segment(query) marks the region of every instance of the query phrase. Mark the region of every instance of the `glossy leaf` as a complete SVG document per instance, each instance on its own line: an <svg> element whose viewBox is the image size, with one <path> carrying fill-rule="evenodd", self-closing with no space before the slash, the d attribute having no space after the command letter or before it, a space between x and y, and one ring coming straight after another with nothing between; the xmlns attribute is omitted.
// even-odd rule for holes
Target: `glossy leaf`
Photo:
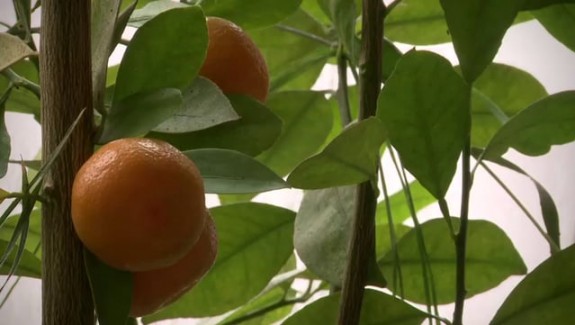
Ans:
<svg viewBox="0 0 575 325"><path fill-rule="evenodd" d="M200 317L217 315L244 304L261 292L269 281L276 275L291 255L293 251L292 241L293 231L293 224L295 213L289 210L274 206L256 203L242 203L218 207L210 209L218 231L219 243L219 252L214 265L211 270L193 289L167 308L153 315L143 318L146 324L163 319L183 317Z"/></svg>
<svg viewBox="0 0 575 325"><path fill-rule="evenodd" d="M419 0L403 0L391 10L385 19L384 26L385 34L390 40L405 43L417 45L426 45L450 42L451 38L445 20L443 11L439 1Z"/></svg>
<svg viewBox="0 0 575 325"><path fill-rule="evenodd" d="M420 325L426 317L426 314L407 303L382 292L371 289L366 289L364 294L359 325ZM319 299L309 304L286 320L282 325L319 324L337 324L340 295L334 294Z"/></svg>
<svg viewBox="0 0 575 325"><path fill-rule="evenodd" d="M161 13L138 29L126 50L119 68L113 99L114 104L134 94L166 88L173 88L182 89L190 84L197 74L204 60L207 46L207 29L204 15L198 7L187 7L174 9Z"/></svg>
<svg viewBox="0 0 575 325"><path fill-rule="evenodd" d="M375 178L379 149L385 139L382 123L377 118L369 118L348 127L321 152L307 159L297 166L288 177L288 183L297 188L310 189L315 189L355 184Z"/></svg>
<svg viewBox="0 0 575 325"><path fill-rule="evenodd" d="M33 114L37 120L39 120L40 112L40 100L33 92L23 87L18 87L13 89L7 102L6 103L6 110L11 111L29 114ZM11 66L12 70L19 75L35 83L39 83L38 71L31 61L24 60L16 63ZM9 81L6 76L0 73L0 96L5 92L9 85Z"/></svg>
<svg viewBox="0 0 575 325"><path fill-rule="evenodd" d="M144 93L138 93L125 98L113 106L105 122L103 130L98 142L101 143L106 143L113 140L127 137L142 136L174 114L182 105L182 95L179 89L167 88L169 89L161 89Z"/></svg>
<svg viewBox="0 0 575 325"><path fill-rule="evenodd" d="M401 223L411 217L411 215L408 203L404 191L400 189L398 192L390 196L389 201L393 215L392 216L394 223ZM417 180L408 185L415 210L418 211L437 201L438 200L426 190ZM378 203L376 215L376 224L380 225L384 225L388 223L385 200Z"/></svg>
<svg viewBox="0 0 575 325"><path fill-rule="evenodd" d="M511 292L498 311L490 324L495 325L551 324L570 324L575 323L575 313L573 313L573 301L575 301L575 279L573 275L575 271L575 244L553 255L538 266L525 277Z"/></svg>
<svg viewBox="0 0 575 325"><path fill-rule="evenodd" d="M0 33L0 71L1 71L9 67L13 64L27 57L35 54L35 52L23 41L19 38L13 35L6 33Z"/></svg>
<svg viewBox="0 0 575 325"><path fill-rule="evenodd" d="M485 220L470 220L467 238L466 275L466 282L467 298L495 287L511 275L518 275L527 273L526 267L511 241L503 231L494 224ZM450 303L454 301L456 262L455 248L447 226L444 219L433 219L421 225L431 269L433 273L438 304ZM401 265L405 298L416 303L425 303L424 283L421 274L421 260L415 228L400 239L397 247ZM384 274L389 281L393 282L392 267L394 260L394 255L390 252L379 262ZM458 227L459 219L452 218L453 225ZM396 287L391 283L390 288Z"/></svg>
<svg viewBox="0 0 575 325"><path fill-rule="evenodd" d="M540 10L534 11L532 13L548 32L560 42L573 51L575 51L575 36L574 32L575 28L575 1L572 1L574 4L558 4L544 8Z"/></svg>
<svg viewBox="0 0 575 325"><path fill-rule="evenodd" d="M131 304L133 283L132 279L133 277L131 272L123 271L112 268L101 261L87 250L84 250L84 260L93 296L99 323L103 325L125 325L128 319Z"/></svg>
<svg viewBox="0 0 575 325"><path fill-rule="evenodd" d="M269 167L281 176L287 175L296 165L306 158L317 152L324 142L332 127L332 114L330 106L323 93L308 91L291 91L273 94L268 100L267 106L283 120L283 129L273 146L258 156L257 159Z"/></svg>
<svg viewBox="0 0 575 325"><path fill-rule="evenodd" d="M530 74L524 71L514 67L502 64L490 64L480 77L474 82L471 102L472 114L472 130L471 137L472 145L476 147L485 147L489 141L497 131L507 120L531 104L547 95L546 91L542 84Z"/></svg>
<svg viewBox="0 0 575 325"><path fill-rule="evenodd" d="M40 259L31 252L26 250L24 250L19 262L18 267L14 275L36 278L41 279L41 268L42 268ZM0 267L0 275L9 275L14 262L14 251L7 259L5 263ZM0 256L2 256L6 250L8 246L8 241L0 238Z"/></svg>
<svg viewBox="0 0 575 325"><path fill-rule="evenodd" d="M445 13L445 17L462 70L464 78L471 84L492 61L496 54L507 29L511 26L524 1L525 0L510 0L506 1L492 0L471 0L467 1L451 0L440 0Z"/></svg>
<svg viewBox="0 0 575 325"><path fill-rule="evenodd" d="M575 106L575 91L568 91L555 94L545 98L535 103L516 115L505 124L494 136L487 146L484 155L486 159L493 159L502 156L510 147L526 155L533 156L539 156L548 152L552 145L557 145L566 143L575 140Z"/></svg>
<svg viewBox="0 0 575 325"><path fill-rule="evenodd" d="M398 152L406 169L417 178L426 189L438 199L445 195L456 169L456 164L463 146L466 135L469 131L469 89L447 60L434 53L413 51L404 55L398 63L394 72L385 85L379 97L377 115L384 123L391 143Z"/></svg>
<svg viewBox="0 0 575 325"><path fill-rule="evenodd" d="M251 157L236 151L223 149L198 149L184 152L197 166L203 178L206 193L254 193L267 191L287 187L286 182L267 167Z"/></svg>
<svg viewBox="0 0 575 325"><path fill-rule="evenodd" d="M239 115L235 112L229 100L217 86L211 80L201 77L197 77L191 86L183 91L183 102L181 108L175 112L173 116L156 127L153 131L169 133L180 133L191 132L204 129L227 122L240 119Z"/></svg>
<svg viewBox="0 0 575 325"><path fill-rule="evenodd" d="M236 113L242 117L238 120L228 122L203 130L188 133L176 134L171 134L154 132L150 134L150 137L157 138L170 142L181 150L187 150L197 148L219 148L236 150L251 156L255 156L272 146L275 141L280 134L282 129L282 121L272 112L266 107L257 101L248 97L239 95L227 95Z"/></svg>

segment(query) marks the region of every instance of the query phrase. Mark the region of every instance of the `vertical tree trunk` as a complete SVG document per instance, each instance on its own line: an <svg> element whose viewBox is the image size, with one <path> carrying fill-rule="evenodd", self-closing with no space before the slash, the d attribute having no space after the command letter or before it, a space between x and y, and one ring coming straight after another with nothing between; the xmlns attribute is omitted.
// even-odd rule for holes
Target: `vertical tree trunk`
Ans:
<svg viewBox="0 0 575 325"><path fill-rule="evenodd" d="M43 205L42 233L43 267L42 299L43 303L43 325L73 325L94 324L94 309L89 286L83 263L83 249L73 230L70 214L71 189L75 173L91 153L92 145L92 115L90 37L90 0L42 0L40 59L42 110L42 131L43 147L42 156L44 160L50 156L72 123L81 111L86 108L82 121L77 126L68 143L45 178L44 191L49 203Z"/></svg>

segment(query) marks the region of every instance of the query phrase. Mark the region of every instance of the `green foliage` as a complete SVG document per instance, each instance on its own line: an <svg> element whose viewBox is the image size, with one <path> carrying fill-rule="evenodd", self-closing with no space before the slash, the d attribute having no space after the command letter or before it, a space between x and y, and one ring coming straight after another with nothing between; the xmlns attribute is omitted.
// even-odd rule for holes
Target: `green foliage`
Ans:
<svg viewBox="0 0 575 325"><path fill-rule="evenodd" d="M8 89L0 98L0 161L0 178L7 174L6 173L8 168L8 160L10 156L11 148L10 136L8 133L5 120L5 108L6 102L10 95L12 89Z"/></svg>
<svg viewBox="0 0 575 325"><path fill-rule="evenodd" d="M575 30L575 4L565 4L558 4L534 11L532 13L540 23L544 26L546 30L567 47L573 51L575 51L575 38L572 31Z"/></svg>

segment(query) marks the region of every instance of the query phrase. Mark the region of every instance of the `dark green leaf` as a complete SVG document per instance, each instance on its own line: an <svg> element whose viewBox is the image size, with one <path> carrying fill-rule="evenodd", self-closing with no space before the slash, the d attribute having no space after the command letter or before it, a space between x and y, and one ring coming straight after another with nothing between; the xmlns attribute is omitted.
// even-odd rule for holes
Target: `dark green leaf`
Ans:
<svg viewBox="0 0 575 325"><path fill-rule="evenodd" d="M297 188L314 189L355 184L375 178L379 149L385 139L382 123L377 118L369 118L348 127L337 137L320 153L307 159L297 166L295 170L288 176L288 183Z"/></svg>
<svg viewBox="0 0 575 325"><path fill-rule="evenodd" d="M244 304L261 292L272 278L282 267L291 255L293 251L292 239L293 233L293 225L295 213L289 210L270 205L255 203L242 203L212 208L210 211L214 219L218 231L219 243L219 252L214 265L209 273L199 282L195 288L167 308L153 315L144 318L145 323L171 318L186 317L201 317L221 314Z"/></svg>
<svg viewBox="0 0 575 325"><path fill-rule="evenodd" d="M525 274L527 269L519 254L506 234L494 224L485 220L470 220L467 238L466 274L466 282L467 298L495 287L511 275ZM456 256L454 245L447 226L444 219L433 219L421 225L431 269L433 273L438 304L450 303L454 301L455 286ZM406 299L418 303L425 303L424 283L421 274L421 259L415 228L398 240L398 250L403 278L403 287ZM394 279L391 273L393 269L394 256L390 251L380 262L381 269L391 283ZM453 225L458 227L459 219L452 218ZM390 283L390 288L396 287Z"/></svg>
<svg viewBox="0 0 575 325"><path fill-rule="evenodd" d="M534 102L546 96L547 94L542 84L530 74L524 71L514 67L501 64L490 64L480 77L473 84L472 102L471 106L472 110L472 130L471 137L472 145L478 147L485 147L489 141L501 126L507 121L509 117L516 114Z"/></svg>
<svg viewBox="0 0 575 325"><path fill-rule="evenodd" d="M317 152L324 142L332 127L332 113L328 102L322 93L310 91L291 91L273 94L268 100L268 107L282 119L284 126L282 132L272 147L256 158L282 176L286 175L299 163L304 159Z"/></svg>
<svg viewBox="0 0 575 325"><path fill-rule="evenodd" d="M33 114L37 120L39 120L40 112L40 100L35 94L24 87L18 87L13 90L6 104L6 110L11 111L29 114ZM11 66L11 69L20 76L25 78L33 82L38 83L39 79L37 70L33 63L27 60L23 60L16 63ZM0 94L4 93L8 87L9 81L6 76L0 73Z"/></svg>
<svg viewBox="0 0 575 325"><path fill-rule="evenodd" d="M548 32L564 45L573 51L575 51L575 4L567 4L558 4L534 11L532 13Z"/></svg>
<svg viewBox="0 0 575 325"><path fill-rule="evenodd" d="M165 121L153 130L155 131L169 133L183 133L196 131L204 129L240 118L234 110L229 100L213 82L203 77L198 77L189 88L183 91L183 104L179 110L175 112L172 118Z"/></svg>
<svg viewBox="0 0 575 325"><path fill-rule="evenodd" d="M393 41L417 45L425 45L443 43L451 41L444 14L439 1L419 0L402 0L399 4L392 9L385 19L384 28L386 37Z"/></svg>
<svg viewBox="0 0 575 325"><path fill-rule="evenodd" d="M114 94L114 103L118 103L123 99L135 94L165 88L175 88L182 89L190 84L197 74L204 60L207 46L207 31L205 18L200 8L196 7L174 9L161 13L138 29L126 50L119 69Z"/></svg>
<svg viewBox="0 0 575 325"><path fill-rule="evenodd" d="M5 120L6 110L5 111L6 102L8 99L12 90L12 88L5 93L0 96L0 178L5 177L8 167L9 159L11 151L11 139L8 133Z"/></svg>
<svg viewBox="0 0 575 325"><path fill-rule="evenodd" d="M399 153L403 164L429 192L439 199L445 195L456 169L456 165L466 137L469 132L469 89L447 60L434 53L413 51L404 55L397 64L396 69L383 88L378 101L378 117L384 122L391 143Z"/></svg>
<svg viewBox="0 0 575 325"><path fill-rule="evenodd" d="M364 294L359 325L420 325L426 317L426 314L405 302L379 291L371 289L366 289ZM282 325L320 324L337 324L340 295L336 294L321 298L308 305L287 319Z"/></svg>
<svg viewBox="0 0 575 325"><path fill-rule="evenodd" d="M131 15L132 15L138 4L143 1L133 0L127 7L123 8L119 12L116 20L112 37L112 44L111 49L113 50L117 46L120 41L125 30Z"/></svg>
<svg viewBox="0 0 575 325"><path fill-rule="evenodd" d="M526 0L522 7L522 10L531 10L538 9L553 5L564 3L564 4L569 3L575 3L575 0Z"/></svg>
<svg viewBox="0 0 575 325"><path fill-rule="evenodd" d="M389 201L393 215L392 216L393 221L397 224L401 223L411 216L410 209L403 190L401 190L390 196ZM437 201L417 180L408 185L415 210L418 211ZM379 225L383 225L388 223L385 200L377 204L376 223Z"/></svg>
<svg viewBox="0 0 575 325"><path fill-rule="evenodd" d="M517 325L540 324L575 324L575 314L573 310L573 303L575 299L575 257L575 244L558 253L553 255L538 266L519 283L509 295L498 311L490 324L495 325Z"/></svg>
<svg viewBox="0 0 575 325"><path fill-rule="evenodd" d="M302 0L284 0L280 1L258 0L247 1L241 0L204 0L201 4L207 16L214 16L224 18L232 21L245 29L252 29L270 26L282 20L297 10Z"/></svg>
<svg viewBox="0 0 575 325"><path fill-rule="evenodd" d="M35 52L23 41L19 38L13 35L6 33L0 33L0 71L1 71L9 67L13 64L27 57L35 54Z"/></svg>
<svg viewBox="0 0 575 325"><path fill-rule="evenodd" d="M138 28L140 27L161 13L172 9L179 8L184 8L189 6L180 2L176 2L169 0L153 0L144 5L141 5L142 0L138 2L140 3L136 6L141 9L136 9L131 16L128 22L129 26Z"/></svg>
<svg viewBox="0 0 575 325"><path fill-rule="evenodd" d="M161 139L169 142L177 147L181 150L185 150L197 148L223 148L236 150L252 156L258 155L273 144L281 132L282 128L282 121L266 107L257 101L246 96L236 95L227 95L234 109L241 117L239 120L224 123L211 128L194 132L179 134L171 134L154 132L150 134L151 137Z"/></svg>
<svg viewBox="0 0 575 325"><path fill-rule="evenodd" d="M223 149L198 149L184 152L197 166L204 180L206 193L254 193L267 191L287 187L286 182L267 167L251 157L236 151Z"/></svg>
<svg viewBox="0 0 575 325"><path fill-rule="evenodd" d="M552 145L564 144L575 140L575 99L575 91L568 91L549 96L535 103L516 115L505 124L494 136L485 149L484 157L490 160L502 156L510 147L526 155L535 156L543 155L549 151Z"/></svg>
<svg viewBox="0 0 575 325"><path fill-rule="evenodd" d="M132 278L132 273L130 272L114 269L99 260L91 253L87 250L84 250L84 259L96 308L98 320L101 325L125 325L128 319L131 304L133 283Z"/></svg>
<svg viewBox="0 0 575 325"><path fill-rule="evenodd" d="M445 13L445 17L462 70L464 78L471 84L491 62L500 47L504 34L513 22L524 1L525 0L510 0L506 1L494 0L470 0L466 1L452 0L440 0Z"/></svg>
<svg viewBox="0 0 575 325"><path fill-rule="evenodd" d="M129 96L114 104L105 122L102 133L97 143L106 143L113 140L121 138L137 136L142 136L174 114L182 105L182 95L179 89L168 88L150 91L145 93L139 93Z"/></svg>
<svg viewBox="0 0 575 325"><path fill-rule="evenodd" d="M388 40L384 40L382 46L382 80L385 81L389 78L395 68L396 65L402 55L401 51L392 43Z"/></svg>
<svg viewBox="0 0 575 325"><path fill-rule="evenodd" d="M19 261L18 268L14 274L15 275L36 278L41 279L41 268L42 268L40 259L31 252L25 249ZM15 256L12 253L7 259L5 263L0 267L0 275L8 275L13 265ZM2 256L8 247L8 241L0 238L0 256Z"/></svg>

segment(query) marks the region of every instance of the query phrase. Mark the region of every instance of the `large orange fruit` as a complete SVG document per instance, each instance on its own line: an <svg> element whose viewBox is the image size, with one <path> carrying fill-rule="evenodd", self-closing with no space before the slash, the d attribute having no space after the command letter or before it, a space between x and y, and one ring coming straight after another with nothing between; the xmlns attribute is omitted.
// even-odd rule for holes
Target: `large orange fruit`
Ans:
<svg viewBox="0 0 575 325"><path fill-rule="evenodd" d="M269 77L266 63L260 51L254 43L242 29L230 21L215 17L207 17L207 25L209 42L205 61L200 71L200 75L210 79L225 93L247 95L262 102L266 101L269 88Z"/></svg>
<svg viewBox="0 0 575 325"><path fill-rule="evenodd" d="M131 317L138 317L152 313L174 301L193 287L208 271L214 263L217 253L217 236L215 226L212 218L208 216L206 220L206 225L198 241L184 257L173 265L168 267L149 271L133 273L133 284L132 303L130 313Z"/></svg>
<svg viewBox="0 0 575 325"><path fill-rule="evenodd" d="M204 228L205 216L205 202L203 181L194 163L178 150L166 142L151 139L130 138L113 141L103 146L80 168L73 183L71 208L74 227L80 239L89 250L101 260L114 268L130 271L144 271L172 265L184 256L196 242Z"/></svg>

